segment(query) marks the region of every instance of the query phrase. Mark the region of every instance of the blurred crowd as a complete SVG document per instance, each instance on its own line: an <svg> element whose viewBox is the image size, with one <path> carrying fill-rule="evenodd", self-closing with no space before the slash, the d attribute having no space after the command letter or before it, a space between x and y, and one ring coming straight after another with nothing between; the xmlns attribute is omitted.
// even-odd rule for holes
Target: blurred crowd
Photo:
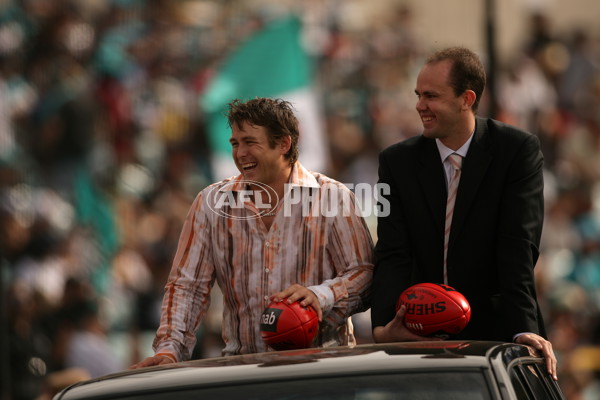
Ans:
<svg viewBox="0 0 600 400"><path fill-rule="evenodd" d="M249 34L290 10L302 17L306 47L316 62L315 80L320 97L328 148L327 175L346 183L377 182L377 152L393 143L420 133L421 124L415 109L414 81L424 57L433 47L415 38L411 8L397 1L383 19L348 26L336 10L336 1L269 2L264 6L245 7L246 2L141 0L22 0L0 2L0 246L1 250L0 395L2 399L44 399L68 383L120 370L152 352L150 344L158 324L163 288L185 214L195 195L214 179L199 97L224 56ZM517 52L497 66L493 100L485 96L479 112L519 126L541 138L546 162L546 213L541 258L536 269L539 295L550 336L559 360L559 382L568 399L600 399L600 34L582 25L567 31L555 31L550 17L538 12L529 16L529 30ZM221 354L219 296L215 289L212 312L199 330L195 358ZM368 322L363 314L356 322L362 342L371 341Z"/></svg>

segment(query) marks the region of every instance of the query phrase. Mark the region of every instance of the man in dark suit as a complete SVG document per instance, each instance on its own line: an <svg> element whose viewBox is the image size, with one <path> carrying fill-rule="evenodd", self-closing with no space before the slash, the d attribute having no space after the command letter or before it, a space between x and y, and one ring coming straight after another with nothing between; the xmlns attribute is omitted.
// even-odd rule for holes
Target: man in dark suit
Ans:
<svg viewBox="0 0 600 400"><path fill-rule="evenodd" d="M431 339L411 334L403 324L404 308L396 312L396 301L403 290L417 282L436 282L449 284L467 297L472 307L471 320L465 330L453 338L510 341L527 344L539 350L546 358L549 372L556 380L556 362L551 343L545 339L545 330L536 298L534 267L538 258L543 219L543 158L537 137L495 120L476 117L476 113L485 85L485 70L479 58L468 49L458 47L439 51L429 58L418 75L416 87L417 109L423 123L423 134L393 145L381 152L379 160L379 183L389 185L389 215L379 217L371 317L375 342ZM452 177L455 172L459 173L456 187ZM447 192L453 200L447 204Z"/></svg>

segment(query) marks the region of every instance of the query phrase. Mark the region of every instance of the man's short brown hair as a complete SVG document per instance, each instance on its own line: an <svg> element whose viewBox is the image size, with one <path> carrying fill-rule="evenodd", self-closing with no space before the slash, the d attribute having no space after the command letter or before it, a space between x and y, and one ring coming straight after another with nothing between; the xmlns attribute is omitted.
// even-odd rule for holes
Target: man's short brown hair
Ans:
<svg viewBox="0 0 600 400"><path fill-rule="evenodd" d="M294 114L292 106L290 102L281 99L261 98L255 98L245 102L239 99L234 100L228 104L229 108L227 115L228 122L230 127L236 126L241 127L242 123L246 122L253 125L265 127L267 132L270 147L274 148L281 139L286 136L290 136L291 140L291 145L289 151L284 155L292 166L298 159L299 122Z"/></svg>

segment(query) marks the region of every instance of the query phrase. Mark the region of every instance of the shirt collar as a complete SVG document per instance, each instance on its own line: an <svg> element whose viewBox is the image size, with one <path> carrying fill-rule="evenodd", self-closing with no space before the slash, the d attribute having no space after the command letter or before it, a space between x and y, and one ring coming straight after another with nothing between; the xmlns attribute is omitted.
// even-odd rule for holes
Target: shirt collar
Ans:
<svg viewBox="0 0 600 400"><path fill-rule="evenodd" d="M320 187L315 176L311 172L306 169L298 162L296 162L293 167L289 183L291 186L308 187L312 187L316 188Z"/></svg>

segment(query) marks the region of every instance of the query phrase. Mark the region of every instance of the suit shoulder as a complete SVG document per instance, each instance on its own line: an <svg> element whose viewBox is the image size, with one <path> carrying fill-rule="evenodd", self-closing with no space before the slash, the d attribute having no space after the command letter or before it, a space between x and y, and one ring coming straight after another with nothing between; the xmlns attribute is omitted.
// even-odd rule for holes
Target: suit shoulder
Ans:
<svg viewBox="0 0 600 400"><path fill-rule="evenodd" d="M482 148L497 155L499 159L506 160L525 157L537 160L543 159L540 140L537 136L515 126L491 119L479 119L478 123L484 123L483 129L477 128L478 133L482 134L476 140Z"/></svg>
<svg viewBox="0 0 600 400"><path fill-rule="evenodd" d="M388 158L388 156L395 157L401 154L406 154L411 152L417 147L422 145L423 141L427 140L424 136L418 135L409 138L397 143L393 144L382 150L381 154Z"/></svg>
<svg viewBox="0 0 600 400"><path fill-rule="evenodd" d="M489 118L480 118L479 121L483 122L486 126L488 133L495 136L500 140L516 141L520 142L526 140L532 140L537 141L537 136L518 127L496 120Z"/></svg>

